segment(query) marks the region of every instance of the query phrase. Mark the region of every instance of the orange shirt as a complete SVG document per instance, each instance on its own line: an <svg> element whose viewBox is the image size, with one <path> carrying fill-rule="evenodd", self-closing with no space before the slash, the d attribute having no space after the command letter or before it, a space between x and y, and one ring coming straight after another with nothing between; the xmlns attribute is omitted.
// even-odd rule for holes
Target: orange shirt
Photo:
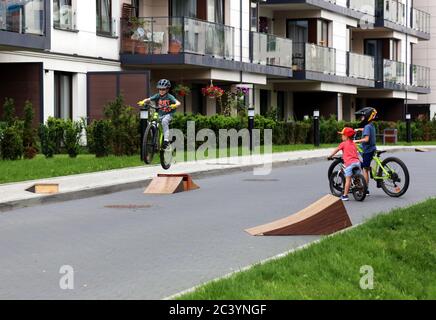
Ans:
<svg viewBox="0 0 436 320"><path fill-rule="evenodd" d="M351 165L352 164L361 162L360 161L359 156L356 145L355 144L352 140L347 140L339 145L340 150L343 152L343 158L344 162L347 167Z"/></svg>

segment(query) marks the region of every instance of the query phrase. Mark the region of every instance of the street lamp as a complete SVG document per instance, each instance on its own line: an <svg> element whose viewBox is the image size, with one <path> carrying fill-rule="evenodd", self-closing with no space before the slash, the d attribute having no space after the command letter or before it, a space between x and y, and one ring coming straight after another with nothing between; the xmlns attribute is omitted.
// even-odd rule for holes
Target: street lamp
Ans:
<svg viewBox="0 0 436 320"><path fill-rule="evenodd" d="M314 137L314 145L315 147L319 147L320 145L320 125L319 121L320 115L320 111L317 109L315 109L313 113L313 123L314 133L313 131Z"/></svg>
<svg viewBox="0 0 436 320"><path fill-rule="evenodd" d="M149 112L147 108L146 107L142 107L140 110L140 153L141 161L145 160L143 158L142 160L143 150L143 141L145 133L148 123Z"/></svg>
<svg viewBox="0 0 436 320"><path fill-rule="evenodd" d="M412 138L411 125L411 121L412 117L410 113L406 114L406 126L407 138L407 142L410 143L412 142Z"/></svg>
<svg viewBox="0 0 436 320"><path fill-rule="evenodd" d="M255 109L253 108L248 108L248 127L250 138L250 151L254 150L253 149L253 131L254 127Z"/></svg>

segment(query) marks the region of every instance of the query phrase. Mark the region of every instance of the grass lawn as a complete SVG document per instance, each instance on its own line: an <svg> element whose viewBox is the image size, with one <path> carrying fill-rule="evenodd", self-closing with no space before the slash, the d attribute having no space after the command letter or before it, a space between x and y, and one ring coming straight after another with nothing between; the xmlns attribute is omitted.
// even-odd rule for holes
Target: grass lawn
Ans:
<svg viewBox="0 0 436 320"><path fill-rule="evenodd" d="M43 155L38 155L35 159L29 160L7 161L0 160L0 184L61 176L102 171L132 167L136 167L145 165L139 159L139 155L124 157L118 157L112 156L105 158L96 158L94 155L84 154L75 159L71 159L66 155L57 155L51 159L46 159ZM297 145L287 145L273 146L274 153L317 149L312 145L301 144ZM319 148L332 148L337 146L337 144L324 144ZM428 143L414 143L414 145L436 145L436 142ZM159 160L156 155L154 164L159 165ZM238 154L242 154L241 148ZM263 153L263 146L260 151Z"/></svg>
<svg viewBox="0 0 436 320"><path fill-rule="evenodd" d="M333 299L359 300L364 299L436 299L436 199L431 199L426 202L404 209L395 210L388 215L383 214L352 230L323 240L319 243L280 259L256 266L248 271L233 275L229 278L205 285L192 294L185 295L181 299L191 300L224 299L255 299L265 300L276 299L280 300ZM371 266L374 271L374 290L362 290L359 283L362 276L360 270L362 266Z"/></svg>

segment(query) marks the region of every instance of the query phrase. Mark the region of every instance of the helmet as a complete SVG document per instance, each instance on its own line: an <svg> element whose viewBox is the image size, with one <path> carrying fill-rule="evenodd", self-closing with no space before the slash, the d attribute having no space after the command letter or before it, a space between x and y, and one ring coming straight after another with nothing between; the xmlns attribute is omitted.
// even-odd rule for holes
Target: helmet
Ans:
<svg viewBox="0 0 436 320"><path fill-rule="evenodd" d="M363 127L372 122L376 119L378 113L376 109L369 107L365 108L364 108L356 112L355 115L359 117L364 117L363 121L361 122L361 126Z"/></svg>
<svg viewBox="0 0 436 320"><path fill-rule="evenodd" d="M170 89L171 87L171 82L169 80L165 79L161 79L161 81L160 79L157 85L157 89Z"/></svg>
<svg viewBox="0 0 436 320"><path fill-rule="evenodd" d="M343 135L344 135L349 138L351 138L355 136L356 135L356 131L354 129L347 127L346 127L340 132L337 133Z"/></svg>

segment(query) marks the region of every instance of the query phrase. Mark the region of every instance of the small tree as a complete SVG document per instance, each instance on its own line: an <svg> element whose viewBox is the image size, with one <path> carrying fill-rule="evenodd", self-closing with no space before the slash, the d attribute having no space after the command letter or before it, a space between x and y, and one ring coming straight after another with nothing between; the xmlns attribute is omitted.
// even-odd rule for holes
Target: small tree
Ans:
<svg viewBox="0 0 436 320"><path fill-rule="evenodd" d="M10 126L5 129L2 134L2 138L0 146L2 158L5 160L17 160L22 158L23 152L23 146L22 133L18 124L15 126Z"/></svg>
<svg viewBox="0 0 436 320"><path fill-rule="evenodd" d="M35 146L36 137L36 132L33 127L33 123L34 113L32 102L26 100L24 110L24 121L23 136L24 158L27 159L32 159L37 155L37 150Z"/></svg>
<svg viewBox="0 0 436 320"><path fill-rule="evenodd" d="M3 107L3 118L6 123L6 124L8 127L13 126L16 120L15 111L15 104L14 100L10 98L6 98Z"/></svg>
<svg viewBox="0 0 436 320"><path fill-rule="evenodd" d="M80 142L82 134L83 128L82 122L81 121L77 121L67 120L65 123L64 142L66 150L70 157L73 158L77 157L80 151Z"/></svg>

